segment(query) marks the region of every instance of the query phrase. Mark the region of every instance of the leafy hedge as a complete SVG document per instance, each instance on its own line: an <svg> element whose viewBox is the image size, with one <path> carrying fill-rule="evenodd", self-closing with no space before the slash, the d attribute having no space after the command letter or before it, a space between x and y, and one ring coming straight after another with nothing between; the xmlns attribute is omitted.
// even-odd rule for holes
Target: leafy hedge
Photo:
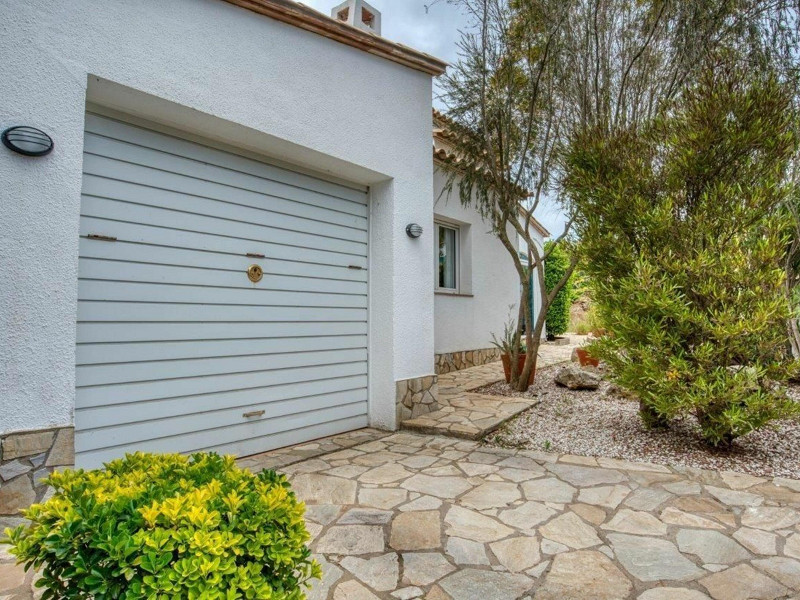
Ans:
<svg viewBox="0 0 800 600"><path fill-rule="evenodd" d="M11 551L26 567L44 570L37 585L46 588L43 599L160 599L165 598L302 600L310 579L321 575L319 565L311 560L304 520L304 505L297 500L284 476L268 470L256 475L236 467L233 458L210 454L196 454L192 457L135 453L107 464L104 470L54 472L46 482L55 489L55 495L45 503L31 506L24 515L32 522L6 532L13 546Z"/></svg>
<svg viewBox="0 0 800 600"><path fill-rule="evenodd" d="M573 288L572 281L568 280L564 286L558 293L549 307L546 316L546 331L548 335L558 336L566 332L570 321L570 310L573 297ZM545 261L545 286L548 293L556 286L563 277L570 265L569 257L561 244L555 246L552 252ZM553 246L553 242L545 242L545 253Z"/></svg>
<svg viewBox="0 0 800 600"><path fill-rule="evenodd" d="M784 384L795 368L786 352L788 305L784 294L785 216L779 209L795 191L786 173L799 145L790 95L776 78L764 73L722 68L708 69L697 86L685 93L671 111L637 131L590 131L575 140L568 160L566 188L581 213L580 234L586 268L593 285L592 295L602 322L610 333L592 346L592 352L607 361L615 382L637 394L644 424L668 426L671 419L693 415L707 443L724 446L773 420L800 414L800 405L787 397Z"/></svg>

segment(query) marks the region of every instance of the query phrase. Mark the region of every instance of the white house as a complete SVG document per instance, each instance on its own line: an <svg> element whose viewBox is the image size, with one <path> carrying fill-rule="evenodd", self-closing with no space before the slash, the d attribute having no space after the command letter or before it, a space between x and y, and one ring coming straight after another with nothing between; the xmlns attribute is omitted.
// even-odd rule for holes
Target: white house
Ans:
<svg viewBox="0 0 800 600"><path fill-rule="evenodd" d="M81 466L92 467L128 451L221 451L245 455L370 425L390 430L399 427L398 390L414 385L436 399L436 365L463 365L468 352L489 348L490 332L501 330L508 306L519 296L513 267L475 212L440 197L431 154L431 79L446 67L436 58L379 37L380 14L360 0L335 7L333 19L289 0L73 0L69 2L0 0L4 34L0 38L0 129L7 131L0 152L0 265L3 281L0 291L0 471L24 475L0 478L0 513L35 500L32 470L72 463ZM46 156L27 156L37 132L10 127L29 126L48 135L55 146ZM448 279L439 279L439 247L446 247ZM406 233L410 224L422 226L419 238Z"/></svg>

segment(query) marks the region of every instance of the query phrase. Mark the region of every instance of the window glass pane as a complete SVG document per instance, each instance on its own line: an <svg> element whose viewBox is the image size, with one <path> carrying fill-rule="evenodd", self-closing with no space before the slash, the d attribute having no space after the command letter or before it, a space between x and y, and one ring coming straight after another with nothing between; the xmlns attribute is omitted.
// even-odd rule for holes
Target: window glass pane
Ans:
<svg viewBox="0 0 800 600"><path fill-rule="evenodd" d="M450 228L439 226L439 288L456 289L456 231Z"/></svg>

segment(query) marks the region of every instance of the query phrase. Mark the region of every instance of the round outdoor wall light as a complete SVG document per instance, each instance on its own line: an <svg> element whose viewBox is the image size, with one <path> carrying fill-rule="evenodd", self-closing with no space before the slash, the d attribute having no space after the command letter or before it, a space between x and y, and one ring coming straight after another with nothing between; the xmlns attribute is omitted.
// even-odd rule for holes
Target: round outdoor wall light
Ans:
<svg viewBox="0 0 800 600"><path fill-rule="evenodd" d="M3 144L9 149L22 155L35 157L47 155L53 150L54 144L53 140L44 132L38 129L27 126L15 126L7 129L0 135Z"/></svg>
<svg viewBox="0 0 800 600"><path fill-rule="evenodd" d="M406 231L407 235L412 238L418 238L423 234L423 229L420 225L415 223L407 224Z"/></svg>

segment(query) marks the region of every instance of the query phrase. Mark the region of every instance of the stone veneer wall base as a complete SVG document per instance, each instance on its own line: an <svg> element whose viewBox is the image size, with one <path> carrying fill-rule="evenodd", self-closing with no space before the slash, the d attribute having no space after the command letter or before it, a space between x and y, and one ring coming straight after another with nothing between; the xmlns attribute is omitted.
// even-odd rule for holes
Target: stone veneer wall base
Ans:
<svg viewBox="0 0 800 600"><path fill-rule="evenodd" d="M438 375L433 375L396 381L396 403L398 424L403 421L417 417L439 409L438 398Z"/></svg>
<svg viewBox="0 0 800 600"><path fill-rule="evenodd" d="M470 350L439 354L435 354L435 372L440 375L443 374L485 364L499 360L500 356L499 348L489 348Z"/></svg>
<svg viewBox="0 0 800 600"><path fill-rule="evenodd" d="M74 428L70 426L43 430L15 432L0 435L0 517L19 517L19 512L32 504L46 500L49 488L41 482L57 467L70 466L74 464ZM3 523L14 525L12 519L2 519Z"/></svg>

